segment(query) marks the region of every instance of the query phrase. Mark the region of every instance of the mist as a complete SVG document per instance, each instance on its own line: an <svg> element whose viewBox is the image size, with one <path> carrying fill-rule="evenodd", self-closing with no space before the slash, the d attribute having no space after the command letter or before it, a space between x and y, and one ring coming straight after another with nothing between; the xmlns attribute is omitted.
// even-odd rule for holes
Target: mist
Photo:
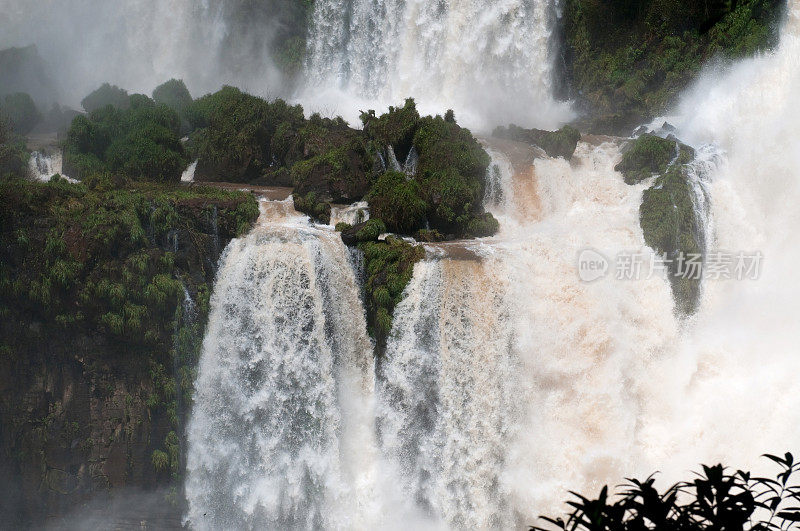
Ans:
<svg viewBox="0 0 800 531"><path fill-rule="evenodd" d="M104 82L115 84L131 92L150 93L154 87L171 78L182 78L194 96L213 91L225 84L231 84L258 95L274 97L289 93L288 83L272 58L277 39L291 22L297 8L290 2L255 2L251 0L179 0L168 2L153 0L128 0L117 2L98 0L0 0L0 49L35 45L46 66L59 102L78 108L81 99Z"/></svg>

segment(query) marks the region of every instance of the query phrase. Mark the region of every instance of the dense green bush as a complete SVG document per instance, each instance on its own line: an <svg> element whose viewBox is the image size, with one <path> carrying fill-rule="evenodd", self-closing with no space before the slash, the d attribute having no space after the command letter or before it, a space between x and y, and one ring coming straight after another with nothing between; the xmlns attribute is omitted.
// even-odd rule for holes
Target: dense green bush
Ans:
<svg viewBox="0 0 800 531"><path fill-rule="evenodd" d="M27 173L29 154L26 150L23 141L18 137L14 136L9 127L1 118L0 121L0 179L23 178Z"/></svg>
<svg viewBox="0 0 800 531"><path fill-rule="evenodd" d="M95 173L106 172L120 173L134 180L177 181L190 161L179 139L181 122L176 112L163 105L157 105L150 99L142 95L130 96L128 108L120 109L109 105L98 109L85 116L76 117L68 131L64 147L65 172L78 178L85 178Z"/></svg>
<svg viewBox="0 0 800 531"><path fill-rule="evenodd" d="M389 171L380 176L370 190L367 199L369 203L371 215L384 221L389 231L404 234L410 234L424 226L427 204L421 197L421 191L418 183L401 172Z"/></svg>
<svg viewBox="0 0 800 531"><path fill-rule="evenodd" d="M744 56L774 45L777 41L777 20L785 2L781 0L740 0L735 2L668 0L633 1L629 0L567 0L564 6L565 50L568 83L571 87L571 95L594 116L589 127L599 132L627 133L630 127L663 112L671 101L699 70L705 61L716 55L732 58Z"/></svg>
<svg viewBox="0 0 800 531"><path fill-rule="evenodd" d="M85 97L81 102L82 107L89 113L110 105L119 109L126 109L131 105L127 91L109 83L104 83L103 85Z"/></svg>
<svg viewBox="0 0 800 531"><path fill-rule="evenodd" d="M152 97L156 104L164 105L175 111L180 115L186 112L192 104L193 100L186 86L182 80L171 79L153 90Z"/></svg>
<svg viewBox="0 0 800 531"><path fill-rule="evenodd" d="M12 132L21 135L26 135L41 121L42 117L30 95L23 93L14 93L6 95L0 99L0 120L8 123Z"/></svg>
<svg viewBox="0 0 800 531"><path fill-rule="evenodd" d="M191 133L190 110L193 104L193 100L186 86L182 80L171 79L156 88L152 93L152 97L156 104L165 106L171 109L177 113L181 120L181 134L184 135Z"/></svg>
<svg viewBox="0 0 800 531"><path fill-rule="evenodd" d="M614 495L610 495L608 487L604 487L597 498L589 498L573 492L575 500L568 503L573 511L565 518L542 517L549 527L533 526L531 530L548 531L554 529L577 531L696 531L704 530L747 531L789 530L800 528L800 487L795 479L800 466L790 452L782 456L764 455L779 466L779 471L774 478L758 477L740 470L733 472L721 465L705 466L692 480L677 483L660 492L655 486L655 477L651 476L645 480L628 479L626 485Z"/></svg>
<svg viewBox="0 0 800 531"><path fill-rule="evenodd" d="M256 201L248 194L207 189L166 188L153 185L118 188L109 179L90 188L56 178L49 183L0 181L0 261L4 264L0 275L0 306L32 312L55 325L83 327L132 345L149 346L168 341L174 331L173 321L177 305L183 296L183 289L179 281L176 260L184 261L193 257L176 254L175 238L180 231L188 241L199 242L210 238L199 233L207 226L207 212L215 205L218 209L218 227L223 236L232 237L247 229L259 214Z"/></svg>
<svg viewBox="0 0 800 531"><path fill-rule="evenodd" d="M286 153L272 151L272 139L281 124L289 126L303 123L303 112L301 106L290 106L280 99L270 103L262 99L242 92L232 87L225 87L216 93L207 95L195 101L189 113L192 126L199 129L192 136L193 150L199 161L194 178L201 180L219 180L237 182L251 182L269 174L276 166L284 166Z"/></svg>

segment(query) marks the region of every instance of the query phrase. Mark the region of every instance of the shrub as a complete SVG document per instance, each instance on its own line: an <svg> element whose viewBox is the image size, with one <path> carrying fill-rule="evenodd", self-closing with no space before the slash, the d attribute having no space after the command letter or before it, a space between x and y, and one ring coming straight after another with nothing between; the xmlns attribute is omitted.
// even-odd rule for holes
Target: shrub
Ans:
<svg viewBox="0 0 800 531"><path fill-rule="evenodd" d="M85 97L81 102L82 107L89 113L110 105L118 109L127 109L130 105L130 100L127 91L109 83L104 83L97 89Z"/></svg>
<svg viewBox="0 0 800 531"><path fill-rule="evenodd" d="M193 100L186 86L182 80L171 79L154 89L151 97L156 104L165 105L181 115L187 111L192 104Z"/></svg>
<svg viewBox="0 0 800 531"><path fill-rule="evenodd" d="M373 218L363 223L362 227L356 232L356 240L360 242L377 241L381 235L387 232L386 226L381 219Z"/></svg>
<svg viewBox="0 0 800 531"><path fill-rule="evenodd" d="M721 465L704 466L694 479L673 485L661 492L655 486L654 475L644 480L628 479L624 489L611 497L607 486L603 488L597 498L589 498L573 492L576 499L568 503L574 510L565 518L542 517L549 527L532 526L532 530L546 531L556 529L579 531L716 530L766 531L771 529L784 530L800 528L800 487L795 479L800 466L789 452L782 457L766 454L767 458L778 465L780 469L775 479L758 477L742 471L731 472Z"/></svg>
<svg viewBox="0 0 800 531"><path fill-rule="evenodd" d="M21 135L26 135L41 121L42 117L30 95L23 93L12 93L4 96L0 101L0 120L5 120L9 125L12 132Z"/></svg>
<svg viewBox="0 0 800 531"><path fill-rule="evenodd" d="M425 225L426 202L420 197L422 192L418 183L401 172L390 171L385 173L375 182L370 191L368 197L371 215L382 220L389 231L400 233L411 233Z"/></svg>
<svg viewBox="0 0 800 531"><path fill-rule="evenodd" d="M216 93L205 96L195 101L188 114L193 127L203 129L193 134L194 151L199 160L195 175L198 180L223 180L241 182L249 182L262 177L276 164L286 163L282 158L286 155L272 150L272 139L281 124L285 122L289 124L301 123L303 119L302 107L288 105L282 99L269 103L260 98L244 93L232 87L225 87Z"/></svg>
<svg viewBox="0 0 800 531"><path fill-rule="evenodd" d="M324 224L330 224L331 206L329 203L321 202L317 201L315 192L310 192L304 196L297 194L293 194L293 201L295 210L306 214L312 219Z"/></svg>
<svg viewBox="0 0 800 531"><path fill-rule="evenodd" d="M158 105L142 94L128 97L128 108L122 109L106 106L92 112L87 116L76 117L67 133L64 149L64 156L67 173L82 179L101 172L110 172L123 175L135 180L168 181L178 181L189 160L179 138L181 123L176 112L164 106Z"/></svg>

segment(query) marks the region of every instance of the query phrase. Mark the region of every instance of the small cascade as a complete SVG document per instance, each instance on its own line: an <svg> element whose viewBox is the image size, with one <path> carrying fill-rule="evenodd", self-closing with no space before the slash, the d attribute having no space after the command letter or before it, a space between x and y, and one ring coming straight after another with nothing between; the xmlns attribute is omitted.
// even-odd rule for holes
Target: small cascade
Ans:
<svg viewBox="0 0 800 531"><path fill-rule="evenodd" d="M419 157L415 147L413 145L409 152L403 165L403 171L407 176L412 177L416 175L417 171L418 161Z"/></svg>
<svg viewBox="0 0 800 531"><path fill-rule="evenodd" d="M710 246L713 241L714 229L714 222L712 212L710 187L712 177L720 166L722 159L718 149L710 145L705 145L696 150L696 158L688 165L686 175L692 192L691 197L694 209L694 213L701 231L697 236L701 251L705 257L707 252L711 251Z"/></svg>
<svg viewBox="0 0 800 531"><path fill-rule="evenodd" d="M29 169L31 177L37 180L45 182L49 181L52 176L57 174L72 183L79 182L70 178L62 173L62 152L58 150L52 153L37 151L31 153L29 161Z"/></svg>
<svg viewBox="0 0 800 531"><path fill-rule="evenodd" d="M397 158L393 148L390 144L386 150L387 152L388 166L392 171L403 172L403 168L400 164Z"/></svg>
<svg viewBox="0 0 800 531"><path fill-rule="evenodd" d="M346 223L351 225L355 225L363 222L369 220L369 204L365 201L361 201L347 206L332 206L331 210L330 225L335 227L339 223Z"/></svg>
<svg viewBox="0 0 800 531"><path fill-rule="evenodd" d="M186 413L184 405L184 390L192 385L192 381L186 381L182 368L191 367L195 363L194 342L195 338L191 336L194 331L193 326L197 319L197 311L195 303L185 284L182 284L184 297L177 310L173 342L172 368L175 385L176 413L177 420L179 459L182 470L185 465L184 428Z"/></svg>
<svg viewBox="0 0 800 531"><path fill-rule="evenodd" d="M184 171L181 176L181 182L194 182L194 178L195 172L198 162L198 160L193 161Z"/></svg>

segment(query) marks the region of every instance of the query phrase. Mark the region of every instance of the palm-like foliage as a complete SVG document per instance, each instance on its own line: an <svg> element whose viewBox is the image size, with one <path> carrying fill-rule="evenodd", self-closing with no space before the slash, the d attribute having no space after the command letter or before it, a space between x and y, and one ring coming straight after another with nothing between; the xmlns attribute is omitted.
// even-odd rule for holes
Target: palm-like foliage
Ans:
<svg viewBox="0 0 800 531"><path fill-rule="evenodd" d="M756 477L740 470L732 474L723 465L704 466L695 479L674 484L662 493L654 486L656 480L652 475L643 481L630 478L615 496L609 497L608 487L604 487L595 500L573 492L576 499L568 502L573 511L564 518L541 517L547 527L532 526L531 531L551 531L555 529L574 531L674 531L697 530L720 531L764 531L800 529L800 486L795 482L800 463L796 463L791 452L782 457L769 454L764 455L781 469L774 478Z"/></svg>

